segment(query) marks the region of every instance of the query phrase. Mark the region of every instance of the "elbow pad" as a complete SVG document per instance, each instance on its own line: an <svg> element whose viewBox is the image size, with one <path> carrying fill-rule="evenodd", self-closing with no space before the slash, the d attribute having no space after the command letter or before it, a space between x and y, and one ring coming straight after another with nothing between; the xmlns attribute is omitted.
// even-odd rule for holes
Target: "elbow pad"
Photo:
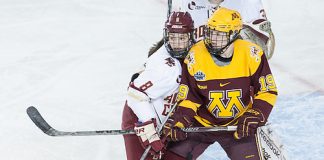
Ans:
<svg viewBox="0 0 324 160"><path fill-rule="evenodd" d="M150 97L148 97L146 93L140 91L130 86L128 90L128 91L127 95L132 98L136 100L141 102L145 101L149 101L151 100Z"/></svg>

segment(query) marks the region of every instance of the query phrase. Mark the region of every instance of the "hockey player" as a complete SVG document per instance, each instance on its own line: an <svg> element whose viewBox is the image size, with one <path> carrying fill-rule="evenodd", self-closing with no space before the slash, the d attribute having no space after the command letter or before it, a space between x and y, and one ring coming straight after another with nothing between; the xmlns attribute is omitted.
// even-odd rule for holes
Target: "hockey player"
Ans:
<svg viewBox="0 0 324 160"><path fill-rule="evenodd" d="M204 0L198 1L186 0L182 0L182 4L181 8L185 8L185 11L188 11L192 16L194 20L195 24L195 36L198 40L202 38L203 34L203 29L205 24L207 20L216 9L219 5L230 9L237 10L241 14L244 25L243 24L243 29L240 34L242 38L251 42L257 44L262 47L268 59L272 57L274 50L274 36L272 32L270 23L267 19L265 11L261 0Z"/></svg>
<svg viewBox="0 0 324 160"><path fill-rule="evenodd" d="M173 10L181 10L186 11L190 13L195 23L195 29L194 33L196 42L202 40L204 33L205 25L208 19L216 9L220 6L235 10L236 10L241 14L244 25L243 24L243 29L240 33L241 38L257 44L262 47L268 59L272 57L274 51L275 41L274 36L272 32L270 23L267 19L265 11L261 0L198 0L173 0ZM160 43L161 46L164 43Z"/></svg>
<svg viewBox="0 0 324 160"><path fill-rule="evenodd" d="M165 23L164 34L164 47L160 48L158 51L148 58L145 65L145 69L133 76L128 88L128 92L126 104L125 103L122 119L122 129L134 129L137 135L124 135L125 147L128 160L139 160L143 153L145 148L151 145L152 149L150 151L151 155L148 156L148 159L156 158L160 158L162 150L164 146L163 142L160 140L159 135L156 130L156 127L161 125L161 124L166 117L170 109L176 101L176 97L180 80L181 70L181 65L190 48L194 44L193 37L194 23L189 13L187 12L173 12ZM169 154L168 154L172 159L176 160L177 158Z"/></svg>
<svg viewBox="0 0 324 160"><path fill-rule="evenodd" d="M266 13L263 7L262 0L226 0L220 4L223 7L238 11L241 14L243 22L243 28L240 33L241 38L245 40L247 40L260 46L265 54L268 60L273 56L275 44L275 38L273 33L271 29L271 24L268 20L266 16Z"/></svg>
<svg viewBox="0 0 324 160"><path fill-rule="evenodd" d="M277 90L276 85L268 64L267 59L261 48L255 44L238 38L242 25L241 15L236 11L220 7L208 21L204 40L197 43L191 48L184 62L187 67L183 67L181 84L179 88L179 98L183 99L179 104L176 111L173 115L167 122L163 130L164 136L171 141L178 141L169 146L168 150L188 159L195 159L204 152L207 147L217 141L231 160L257 160L261 159L261 152L257 146L255 133L257 128L265 124L274 105L277 95ZM183 133L179 128L194 126L203 126L207 127L216 126L228 126L231 125L237 125L237 131L229 132ZM254 89L252 98L250 95L250 89L251 85Z"/></svg>

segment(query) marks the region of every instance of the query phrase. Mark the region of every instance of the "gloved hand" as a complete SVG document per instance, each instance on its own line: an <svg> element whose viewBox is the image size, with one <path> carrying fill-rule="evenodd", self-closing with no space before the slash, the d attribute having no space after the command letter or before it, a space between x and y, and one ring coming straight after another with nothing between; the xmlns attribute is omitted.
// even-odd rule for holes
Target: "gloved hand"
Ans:
<svg viewBox="0 0 324 160"><path fill-rule="evenodd" d="M136 123L134 129L136 133L137 137L138 136L142 146L144 147L142 148L146 148L149 146L151 146L153 151L157 153L163 149L164 145L161 140L157 132L156 127L157 127L155 118L153 119L142 123Z"/></svg>
<svg viewBox="0 0 324 160"><path fill-rule="evenodd" d="M234 132L234 137L235 139L239 139L247 137L255 134L258 127L264 125L266 121L265 122L265 118L261 111L260 111L257 109L248 109L242 116L238 118L237 131Z"/></svg>
<svg viewBox="0 0 324 160"><path fill-rule="evenodd" d="M168 141L178 141L185 140L187 137L187 133L181 130L181 128L183 128L191 126L192 124L191 119L186 116L175 115L175 116L169 118L165 124L163 130L162 129L163 139L165 139Z"/></svg>

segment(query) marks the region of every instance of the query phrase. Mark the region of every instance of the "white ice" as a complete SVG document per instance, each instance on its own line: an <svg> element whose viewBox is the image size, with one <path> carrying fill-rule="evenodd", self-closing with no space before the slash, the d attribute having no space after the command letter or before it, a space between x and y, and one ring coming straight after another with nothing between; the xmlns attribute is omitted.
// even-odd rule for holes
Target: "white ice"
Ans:
<svg viewBox="0 0 324 160"><path fill-rule="evenodd" d="M124 102L126 89L131 75L145 60L148 48L156 41L162 37L162 29L166 16L167 5L165 0L11 0L0 0L0 160L126 160L122 136L62 137L50 137L41 132L30 120L25 111L27 107L32 105L36 106L51 125L60 130L87 130L120 129L121 115ZM312 159L316 160L324 158L323 122L324 106L324 72L322 62L324 58L324 46L320 40L324 33L323 9L324 1L320 0L304 1L284 0L264 0L265 5L268 16L272 23L277 42L275 54L270 63L274 75L279 89L279 98L271 116L270 121L283 142L288 154L289 159L296 160ZM225 154L216 143L199 158L203 160L220 159L227 159Z"/></svg>

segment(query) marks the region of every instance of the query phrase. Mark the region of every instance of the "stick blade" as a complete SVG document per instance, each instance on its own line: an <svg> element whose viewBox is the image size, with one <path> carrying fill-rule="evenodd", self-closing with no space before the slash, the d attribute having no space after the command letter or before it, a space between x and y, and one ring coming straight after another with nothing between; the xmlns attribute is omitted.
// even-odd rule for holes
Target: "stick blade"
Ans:
<svg viewBox="0 0 324 160"><path fill-rule="evenodd" d="M31 106L27 108L27 113L30 118L38 128L42 130L44 133L49 135L48 133L51 129L52 127L46 122L38 111L34 106Z"/></svg>

